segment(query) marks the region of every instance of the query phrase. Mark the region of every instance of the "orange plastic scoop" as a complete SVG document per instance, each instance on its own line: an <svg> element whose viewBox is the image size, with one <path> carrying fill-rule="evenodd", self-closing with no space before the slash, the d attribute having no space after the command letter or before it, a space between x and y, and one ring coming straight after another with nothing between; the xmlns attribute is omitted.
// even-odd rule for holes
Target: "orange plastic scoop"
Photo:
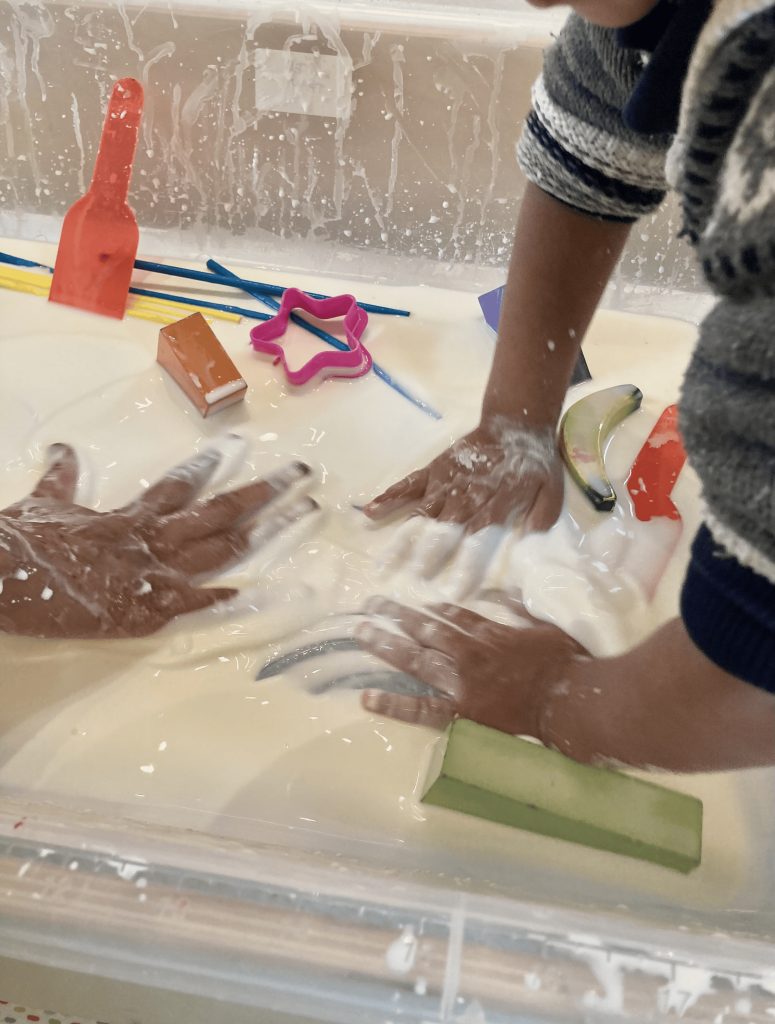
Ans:
<svg viewBox="0 0 775 1024"><path fill-rule="evenodd" d="M110 99L91 186L86 194L72 206L64 220L50 294L51 301L121 319L124 315L139 238L138 225L127 199L142 113L144 96L141 84L128 77L116 83Z"/></svg>

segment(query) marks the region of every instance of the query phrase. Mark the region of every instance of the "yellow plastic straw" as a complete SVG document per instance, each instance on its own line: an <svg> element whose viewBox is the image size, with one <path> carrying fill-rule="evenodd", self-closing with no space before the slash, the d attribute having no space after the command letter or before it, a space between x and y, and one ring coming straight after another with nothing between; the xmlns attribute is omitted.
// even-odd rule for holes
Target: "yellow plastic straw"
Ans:
<svg viewBox="0 0 775 1024"><path fill-rule="evenodd" d="M126 315L133 318L161 324L166 326L177 321L179 317L174 315L168 314L160 310L147 309L134 307L127 309Z"/></svg>
<svg viewBox="0 0 775 1024"><path fill-rule="evenodd" d="M144 309L135 307L127 309L127 316L136 319L154 322L166 326L174 322L178 318L160 310ZM0 275L0 287L20 293L30 294L38 297L47 298L49 289L41 287L31 282L15 281Z"/></svg>
<svg viewBox="0 0 775 1024"><path fill-rule="evenodd" d="M127 309L127 316L137 319L167 325L175 322L180 319L179 309L183 308L201 312L206 319L217 318L239 323L241 319L238 315L209 310L190 304L166 303L162 300L139 297L134 299ZM3 266L0 269L0 287L10 290L45 298L49 295L51 280L50 275Z"/></svg>
<svg viewBox="0 0 775 1024"><path fill-rule="evenodd" d="M168 301L144 296L136 296L131 298L132 304L129 308L159 308L169 311L177 320L181 317L175 313L177 309L185 309L194 312L200 312L204 316L211 319L234 323L240 323L242 318L237 314L216 310L206 309L193 303L181 302L172 303Z"/></svg>
<svg viewBox="0 0 775 1024"><path fill-rule="evenodd" d="M50 285L51 277L50 273L33 270L29 270L9 265L3 264L0 272L3 276L20 280L36 282L44 285L48 282Z"/></svg>
<svg viewBox="0 0 775 1024"><path fill-rule="evenodd" d="M174 303L150 297L132 296L127 309L127 316L167 324L181 319L179 309L185 309L195 312L201 312L208 320L216 319L239 324L242 318L236 314L211 310L186 302ZM50 293L51 275L3 265L0 268L0 286L23 293L39 295L45 297Z"/></svg>
<svg viewBox="0 0 775 1024"><path fill-rule="evenodd" d="M0 275L0 285L6 289L44 297L48 296L48 290L34 284L17 281L6 278L4 275Z"/></svg>

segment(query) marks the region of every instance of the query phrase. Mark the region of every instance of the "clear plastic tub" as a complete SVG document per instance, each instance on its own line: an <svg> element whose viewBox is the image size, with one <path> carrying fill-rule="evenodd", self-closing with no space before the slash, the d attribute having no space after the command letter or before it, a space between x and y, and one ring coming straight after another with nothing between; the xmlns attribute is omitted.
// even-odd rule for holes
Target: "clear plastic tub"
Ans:
<svg viewBox="0 0 775 1024"><path fill-rule="evenodd" d="M506 854L492 836L485 846L441 822L428 832L408 825L383 834L366 777L315 774L315 764L294 778L297 789L316 811L314 829L284 818L281 749L275 773L256 771L248 794L231 792L223 742L210 745L206 725L218 721L218 701L194 686L168 705L152 690L135 699L106 674L87 681L45 663L22 680L10 645L3 641L0 700L0 997L110 1022L204 1020L372 1022L653 1021L678 1016L695 1021L770 1021L775 1013L775 894L769 878L775 845L771 771L696 782L716 794L707 868L689 880L570 848L548 857L546 841L523 836ZM143 254L197 261L208 255L262 265L280 281L327 273L414 302L418 283L433 309L400 344L421 346L425 327L443 324L451 352L487 343L476 315L475 292L502 281L521 188L514 148L542 49L558 20L518 4L254 4L189 0L106 4L14 0L0 6L0 232L17 240L0 246L50 259L61 216L88 178L104 101L114 77L132 73L147 85L147 109L132 198L143 230ZM656 311L695 320L708 302L675 238L676 218L671 205L637 230L607 301L617 311ZM202 800L175 799L174 787L137 800L124 779L101 770L131 722L147 722L147 739L158 742L154 714L171 709L186 717ZM664 346L621 314L590 358L597 376L653 385L685 363L691 332ZM428 439L412 419L394 424L394 451L435 444L471 421L485 367L461 383L451 362L434 368L452 412ZM95 745L90 775L73 752L82 722L77 690L86 684L102 692L103 751ZM22 299L3 294L2 342L20 344L30 332ZM337 818L336 787L350 788L361 819ZM78 326L63 314L61 387L72 378L66 339ZM121 358L132 364L137 327L120 328ZM422 743L409 738L400 772L410 772ZM250 738L231 740L243 758ZM631 455L626 432L618 459ZM628 333L629 352L612 343ZM46 312L36 330L51 330Z"/></svg>

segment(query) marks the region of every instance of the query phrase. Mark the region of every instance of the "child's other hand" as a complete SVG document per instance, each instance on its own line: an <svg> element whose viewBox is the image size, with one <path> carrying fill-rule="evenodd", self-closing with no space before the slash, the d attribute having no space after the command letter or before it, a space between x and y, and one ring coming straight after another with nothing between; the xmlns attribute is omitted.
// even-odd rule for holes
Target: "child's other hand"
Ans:
<svg viewBox="0 0 775 1024"><path fill-rule="evenodd" d="M208 451L177 467L125 508L101 514L74 503L79 466L73 449L60 444L50 449L51 464L30 496L0 512L0 630L20 635L53 638L95 638L140 637L154 633L177 616L203 609L235 595L235 591L224 588L199 589L197 580L216 575L245 556L257 540L264 540L318 506L306 497L281 510L268 510L271 503L310 472L302 463L293 464L261 481L204 500L197 497L221 461L218 452Z"/></svg>
<svg viewBox="0 0 775 1024"><path fill-rule="evenodd" d="M692 642L681 619L670 620L635 648L613 658L594 658L558 628L531 618L522 608L517 613L531 623L523 628L501 625L465 609L444 604L417 611L386 601L372 602L367 611L380 616L391 629L370 625L362 626L356 636L364 648L393 667L433 687L437 695L414 697L373 690L363 693L363 708L374 714L441 729L459 716L513 735L531 735L581 762L611 762L678 772L719 771L775 764L775 693L739 680L706 658Z"/></svg>
<svg viewBox="0 0 775 1024"><path fill-rule="evenodd" d="M371 519L381 520L397 513L419 514L442 521L465 525L467 532L474 533L489 525L508 523L520 524L526 532L548 530L554 523L561 512L563 496L563 469L553 430L532 431L498 416L480 426L458 441L424 468L405 477L369 503L364 510Z"/></svg>
<svg viewBox="0 0 775 1024"><path fill-rule="evenodd" d="M469 610L451 605L436 605L425 611L417 611L391 601L376 600L366 610L384 619L391 629L370 625L360 626L356 635L362 647L388 664L434 688L436 696L416 697L371 690L362 694L363 707L370 712L406 722L443 729L457 716L515 735L530 735L541 739L543 711L554 691L570 686L577 664L589 658L583 648L558 628L523 615L532 623L523 628L500 624Z"/></svg>

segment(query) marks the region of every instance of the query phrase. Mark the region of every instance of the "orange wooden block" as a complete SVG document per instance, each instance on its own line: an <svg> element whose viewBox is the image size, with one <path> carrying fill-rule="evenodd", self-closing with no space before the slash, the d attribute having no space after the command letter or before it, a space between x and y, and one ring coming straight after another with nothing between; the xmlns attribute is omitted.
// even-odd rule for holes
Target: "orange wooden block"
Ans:
<svg viewBox="0 0 775 1024"><path fill-rule="evenodd" d="M247 389L247 385L202 314L198 312L160 330L157 358L158 363L166 370L202 415L206 417L244 400Z"/></svg>

